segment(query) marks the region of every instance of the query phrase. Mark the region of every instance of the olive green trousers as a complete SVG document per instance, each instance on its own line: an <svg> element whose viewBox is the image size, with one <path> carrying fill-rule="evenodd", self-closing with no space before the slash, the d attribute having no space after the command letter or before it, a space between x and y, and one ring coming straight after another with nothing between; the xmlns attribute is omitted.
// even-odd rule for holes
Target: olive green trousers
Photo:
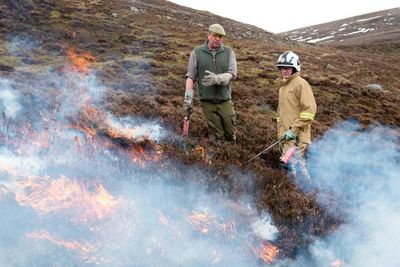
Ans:
<svg viewBox="0 0 400 267"><path fill-rule="evenodd" d="M201 105L203 113L208 125L213 132L216 139L224 139L228 141L236 142L235 124L236 118L236 114L234 108L234 104L231 100L227 100L220 103L214 103L205 101L201 101Z"/></svg>

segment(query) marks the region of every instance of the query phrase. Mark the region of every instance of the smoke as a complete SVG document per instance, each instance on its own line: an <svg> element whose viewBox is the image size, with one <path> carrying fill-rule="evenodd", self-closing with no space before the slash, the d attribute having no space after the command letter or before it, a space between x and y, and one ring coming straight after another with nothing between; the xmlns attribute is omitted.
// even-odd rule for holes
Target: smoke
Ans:
<svg viewBox="0 0 400 267"><path fill-rule="evenodd" d="M10 53L19 59L21 59L20 63L22 64L26 63L29 64L30 62L26 60L30 58L30 54L38 51L38 45L34 38L28 35L25 36L19 36L13 37L9 39L7 44L8 52Z"/></svg>
<svg viewBox="0 0 400 267"><path fill-rule="evenodd" d="M259 236L266 240L275 240L276 236L277 236L278 232L277 228L272 224L272 219L270 215L266 213L251 224L251 226L254 232Z"/></svg>
<svg viewBox="0 0 400 267"><path fill-rule="evenodd" d="M130 117L120 118L116 118L108 113L107 117L109 125L116 130L132 138L136 139L145 137L158 142L162 140L165 136L165 132L161 125L155 121L152 121L141 118L134 118Z"/></svg>
<svg viewBox="0 0 400 267"><path fill-rule="evenodd" d="M286 266L328 266L337 259L342 263L335 266L400 266L400 257L396 250L400 244L400 194L400 185L399 181L400 167L399 130L379 125L374 125L364 130L357 122L343 122L327 132L323 138L314 142L309 151L308 167L313 179L313 186L318 189L318 200L329 212L344 219L345 223L325 238L316 239L310 249L310 257L301 257L292 263L285 262Z"/></svg>
<svg viewBox="0 0 400 267"><path fill-rule="evenodd" d="M0 79L0 113L4 115L7 118L15 118L15 117L19 110L21 110L21 106L18 101L18 92L12 89L12 87L13 87L11 82L7 80Z"/></svg>
<svg viewBox="0 0 400 267"><path fill-rule="evenodd" d="M7 129L0 137L0 206L2 213L0 220L0 266L238 266L260 266L260 240L273 240L278 232L267 213L257 217L250 202L243 202L238 213L236 202L209 193L199 181L215 176L206 170L179 165L175 162L142 158L128 149L118 147L107 139L96 135L99 126L108 127L133 143L151 140L157 142L170 135L160 123L139 118L115 118L101 110L100 103L105 88L98 81L94 72L80 73L67 68L63 71L51 69L26 77L0 79L0 109L9 120L1 121ZM275 266L328 266L338 259L347 266L399 266L400 259L395 250L400 243L398 226L400 222L399 187L399 131L382 126L373 126L364 130L355 122L346 122L335 127L310 147L308 163L314 187L318 189L318 201L331 213L344 219L344 223L328 236L319 238L310 246L309 254L277 262ZM18 41L10 50L18 56L28 57L29 49L36 49L34 43L26 45ZM245 175L238 173L238 182L243 183L248 180Z"/></svg>
<svg viewBox="0 0 400 267"><path fill-rule="evenodd" d="M57 72L53 70L50 70L43 74L54 78L52 80L44 79L39 87L45 90L51 89L51 92L42 92L45 94L49 95L53 98L49 104L56 104L59 111L59 116L65 118L70 117L75 115L83 109L85 105L97 105L102 98L105 90L104 86L98 83L98 80L95 72L91 72L87 75L83 73L78 73L71 71L61 72Z"/></svg>
<svg viewBox="0 0 400 267"><path fill-rule="evenodd" d="M67 68L63 71L49 69L24 79L23 75L1 81L1 97L5 113L14 118L0 139L0 206L2 213L0 220L0 266L225 266L258 266L260 259L256 250L261 249L261 239L274 238L276 230L267 214L259 218L250 203L237 203L218 195L212 195L193 177L201 177L205 180L215 175L206 170L192 169L175 162L157 159L154 155L140 156L147 151L136 150L134 145L143 142L151 149L167 135L171 135L161 123L137 118L115 118L102 110L99 103L104 89L97 81L95 73L77 73ZM112 142L112 133L127 140L126 148ZM20 107L12 113L10 107ZM96 135L101 130L108 134Z"/></svg>

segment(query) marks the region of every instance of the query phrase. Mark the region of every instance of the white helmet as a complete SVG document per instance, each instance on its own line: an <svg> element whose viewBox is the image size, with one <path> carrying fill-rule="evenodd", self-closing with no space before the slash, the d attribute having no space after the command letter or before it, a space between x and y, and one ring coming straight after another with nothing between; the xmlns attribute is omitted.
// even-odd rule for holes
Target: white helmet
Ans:
<svg viewBox="0 0 400 267"><path fill-rule="evenodd" d="M296 71L300 71L300 63L299 58L296 54L291 51L287 51L280 55L276 64L276 65L278 68L283 67L290 67L295 68Z"/></svg>

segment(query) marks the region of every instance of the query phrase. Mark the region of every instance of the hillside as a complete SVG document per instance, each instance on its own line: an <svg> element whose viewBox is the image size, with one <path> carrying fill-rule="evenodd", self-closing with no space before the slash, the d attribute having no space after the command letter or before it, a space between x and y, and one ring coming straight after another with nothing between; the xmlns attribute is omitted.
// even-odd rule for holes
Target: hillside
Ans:
<svg viewBox="0 0 400 267"><path fill-rule="evenodd" d="M395 9L384 10L352 17L316 25L300 28L278 34L290 40L315 44L338 45L359 45L383 43L400 43L400 8L393 8Z"/></svg>
<svg viewBox="0 0 400 267"><path fill-rule="evenodd" d="M334 233L348 219L345 212L333 211L320 203L318 190L305 191L280 168L276 149L245 167L242 163L276 141L275 111L277 107L280 76L275 67L276 58L285 50L292 50L300 56L303 76L313 88L318 107L313 133L316 140L320 139L339 123L350 120L360 122L359 133L368 132L369 127L383 125L392 129L399 139L400 115L400 73L398 45L394 44L381 49L373 45L353 48L320 47L286 40L256 27L161 0L134 1L120 0L109 1L101 0L84 1L72 0L17 1L0 0L0 91L2 118L0 142L2 149L0 204L7 215L1 221L5 227L0 232L2 248L0 262L22 266L100 266L141 266L209 266L209 261L218 266L258 266L272 263L261 251L271 243L279 249L279 261L294 260L309 254L314 241ZM184 78L191 49L205 41L209 22L222 24L228 34L223 42L234 49L238 63L238 78L234 83L233 95L237 117L237 144L215 148L197 100L190 123L190 135L187 140L181 136L183 113ZM248 234L251 221L268 213L279 234L270 243ZM91 206L85 210L78 201L64 202L80 195ZM190 210L200 210L200 226L195 227L196 220ZM221 247L220 251L209 244L212 235ZM184 226L189 222L198 233L193 234ZM67 189L78 189L79 194L66 194ZM67 214L56 213L58 203ZM115 193L119 197L104 193L104 187ZM118 211L114 216L106 217L114 207ZM206 220L206 215L218 211L218 215ZM325 153L333 153L334 147L329 146ZM146 227L160 224L156 231ZM61 189L59 195L53 195L53 189ZM398 34L389 40L397 43ZM50 200L42 201L41 196L49 196ZM76 206L79 213L68 210ZM179 221L181 214L187 215L183 221ZM380 85L378 89L371 88L371 84ZM167 191L161 184L168 183Z"/></svg>

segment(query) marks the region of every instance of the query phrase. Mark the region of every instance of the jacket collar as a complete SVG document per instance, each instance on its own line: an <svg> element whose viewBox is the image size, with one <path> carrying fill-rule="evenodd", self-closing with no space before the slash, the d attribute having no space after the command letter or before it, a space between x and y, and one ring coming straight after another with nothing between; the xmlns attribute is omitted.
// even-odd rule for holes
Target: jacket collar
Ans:
<svg viewBox="0 0 400 267"><path fill-rule="evenodd" d="M292 80L296 78L297 77L299 77L300 73L301 72L297 72L293 74L288 78L283 78L282 83L282 85L284 85L288 83Z"/></svg>

